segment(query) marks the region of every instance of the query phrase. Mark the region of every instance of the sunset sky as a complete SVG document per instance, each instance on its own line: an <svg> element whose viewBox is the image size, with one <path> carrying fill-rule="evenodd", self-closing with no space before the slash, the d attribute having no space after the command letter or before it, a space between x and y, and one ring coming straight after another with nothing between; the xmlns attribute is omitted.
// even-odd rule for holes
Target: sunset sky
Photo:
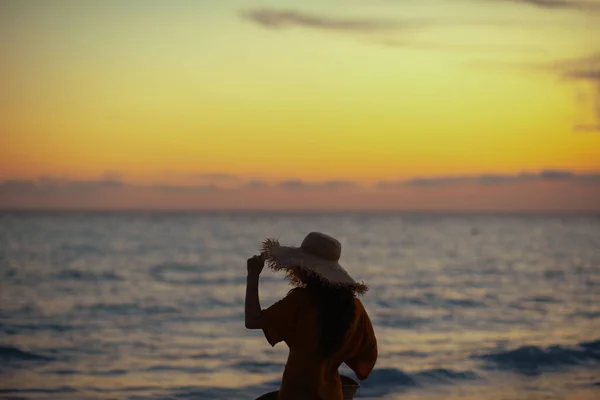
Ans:
<svg viewBox="0 0 600 400"><path fill-rule="evenodd" d="M61 1L7 1L0 3L0 208L277 208L378 209L541 209L600 210L600 0L377 0Z"/></svg>

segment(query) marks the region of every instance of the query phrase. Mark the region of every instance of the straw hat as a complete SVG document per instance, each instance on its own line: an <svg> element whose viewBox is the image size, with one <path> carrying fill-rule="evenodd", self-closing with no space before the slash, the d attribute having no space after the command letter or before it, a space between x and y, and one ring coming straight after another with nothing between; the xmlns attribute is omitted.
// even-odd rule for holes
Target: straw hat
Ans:
<svg viewBox="0 0 600 400"><path fill-rule="evenodd" d="M323 283L339 287L345 287L359 295L364 293L369 289L364 283L355 281L339 263L341 252L341 243L336 239L321 232L311 232L304 239L300 247L282 246L274 239L267 239L263 242L261 252L269 268L275 271L286 270L288 279L295 285L302 285L303 283L295 273L294 268L300 268L305 272L320 279Z"/></svg>

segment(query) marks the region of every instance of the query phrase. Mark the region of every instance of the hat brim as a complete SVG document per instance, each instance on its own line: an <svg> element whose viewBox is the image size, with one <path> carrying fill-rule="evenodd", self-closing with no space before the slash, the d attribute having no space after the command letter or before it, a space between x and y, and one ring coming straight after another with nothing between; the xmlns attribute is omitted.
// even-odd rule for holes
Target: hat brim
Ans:
<svg viewBox="0 0 600 400"><path fill-rule="evenodd" d="M319 279L325 284L333 286L347 288L357 295L364 294L369 288L362 282L356 282L338 262L331 261L320 258L306 252L301 247L285 246L281 246L277 240L273 239L266 239L262 245L261 251L269 268L275 271L286 270L288 279L294 284L301 285L304 283L294 274L294 268L296 267Z"/></svg>

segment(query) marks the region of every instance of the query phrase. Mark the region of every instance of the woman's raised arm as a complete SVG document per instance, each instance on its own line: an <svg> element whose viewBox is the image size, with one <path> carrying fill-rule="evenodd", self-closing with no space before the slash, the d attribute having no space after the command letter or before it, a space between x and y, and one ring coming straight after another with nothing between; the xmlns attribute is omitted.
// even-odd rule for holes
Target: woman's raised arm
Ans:
<svg viewBox="0 0 600 400"><path fill-rule="evenodd" d="M258 291L259 277L264 267L264 258L261 256L253 256L247 260L247 268L248 270L245 303L245 327L248 329L261 329L261 308Z"/></svg>

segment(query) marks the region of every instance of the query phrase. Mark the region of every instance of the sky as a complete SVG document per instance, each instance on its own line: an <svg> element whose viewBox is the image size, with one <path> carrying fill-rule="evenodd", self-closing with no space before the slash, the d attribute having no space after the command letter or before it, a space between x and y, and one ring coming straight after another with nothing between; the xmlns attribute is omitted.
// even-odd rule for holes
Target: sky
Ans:
<svg viewBox="0 0 600 400"><path fill-rule="evenodd" d="M600 0L249 0L7 1L0 3L0 177L0 208L214 209L600 210Z"/></svg>

